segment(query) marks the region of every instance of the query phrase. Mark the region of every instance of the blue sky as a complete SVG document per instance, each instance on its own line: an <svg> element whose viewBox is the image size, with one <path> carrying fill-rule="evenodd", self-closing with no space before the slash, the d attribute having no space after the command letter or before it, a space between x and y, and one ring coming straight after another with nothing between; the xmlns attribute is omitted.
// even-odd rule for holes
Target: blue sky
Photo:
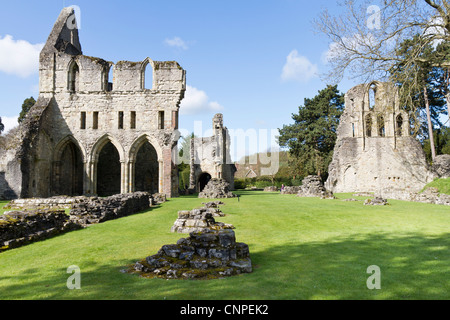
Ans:
<svg viewBox="0 0 450 320"><path fill-rule="evenodd" d="M63 6L77 5L80 9L80 38L84 54L116 62L120 60L141 61L147 57L156 60L176 60L187 72L188 93L181 110L180 128L193 132L195 121L203 121L203 130L209 129L213 115L218 112L223 113L225 125L232 130L274 130L292 122L291 114L297 112L298 106L303 104L305 98L313 98L326 84L319 75L328 69L323 57L329 46L328 40L322 34L315 34L312 21L325 6L332 12L338 9L337 2L327 0L305 1L301 0L231 1L194 0L188 1L80 1L73 0L23 1L3 1L0 17L0 116L5 119L14 118L19 114L23 100L31 96L38 97L38 53L48 36ZM346 81L339 85L339 89L344 92L357 83Z"/></svg>

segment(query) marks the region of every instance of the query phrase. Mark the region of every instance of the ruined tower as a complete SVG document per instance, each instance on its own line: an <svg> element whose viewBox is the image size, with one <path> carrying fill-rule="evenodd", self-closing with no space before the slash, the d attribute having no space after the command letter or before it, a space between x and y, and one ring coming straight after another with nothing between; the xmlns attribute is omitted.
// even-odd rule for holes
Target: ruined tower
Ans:
<svg viewBox="0 0 450 320"><path fill-rule="evenodd" d="M147 191L151 193L164 193L169 197L178 195L178 171L172 159L178 139L178 115L180 103L184 96L186 85L186 73L176 61L154 61L148 58L138 62L122 61L115 63L98 58L83 55L73 8L63 8L46 43L40 54L39 78L39 98L20 128L19 148L2 153L0 157L0 171L4 168L9 197L45 197L57 195L83 195L95 194L103 196L138 191ZM145 83L146 73L152 73L153 83Z"/></svg>
<svg viewBox="0 0 450 320"><path fill-rule="evenodd" d="M369 84L361 84L349 90L345 97L345 110L341 117L333 159L329 167L329 177L325 185L327 189L335 193L344 192L373 192L387 196L398 191L405 192L417 192L433 179L433 174L428 167L424 153L420 144L410 133L409 115L399 107L397 87L390 83L373 82Z"/></svg>
<svg viewBox="0 0 450 320"><path fill-rule="evenodd" d="M230 149L230 138L228 130L223 124L223 114L216 114L212 121L213 134L211 137L193 138L191 141L190 169L191 167L190 182L189 189L194 189L198 192L202 191L210 179L223 179L229 183L231 191L234 189L234 175L236 171L236 167L231 160Z"/></svg>

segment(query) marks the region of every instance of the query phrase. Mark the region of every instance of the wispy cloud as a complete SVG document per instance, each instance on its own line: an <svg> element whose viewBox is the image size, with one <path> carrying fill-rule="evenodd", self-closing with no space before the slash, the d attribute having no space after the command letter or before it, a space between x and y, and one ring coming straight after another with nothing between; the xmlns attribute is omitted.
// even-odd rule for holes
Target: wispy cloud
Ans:
<svg viewBox="0 0 450 320"><path fill-rule="evenodd" d="M39 71L39 54L45 44L32 44L24 40L14 40L12 35L7 35L4 37L0 37L0 72L16 75L20 77L25 78Z"/></svg>
<svg viewBox="0 0 450 320"><path fill-rule="evenodd" d="M295 81L305 83L314 78L318 77L318 69L317 65L313 64L307 57L300 55L297 50L292 50L286 58L286 62L283 68L281 78L284 81Z"/></svg>
<svg viewBox="0 0 450 320"><path fill-rule="evenodd" d="M180 114L185 115L189 115L198 114L211 111L216 112L223 110L223 106L221 106L218 102L214 101L210 101L208 95L203 91L191 86L187 86L186 89L185 98L182 100L180 108Z"/></svg>
<svg viewBox="0 0 450 320"><path fill-rule="evenodd" d="M175 37L171 39L166 39L165 38L164 43L169 46L186 50L189 48L186 42L180 38L179 37Z"/></svg>

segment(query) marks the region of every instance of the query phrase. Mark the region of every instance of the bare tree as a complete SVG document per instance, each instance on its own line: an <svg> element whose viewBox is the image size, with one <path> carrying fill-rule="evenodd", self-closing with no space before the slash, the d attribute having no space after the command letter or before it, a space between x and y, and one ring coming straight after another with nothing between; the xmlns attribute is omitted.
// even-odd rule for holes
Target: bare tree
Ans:
<svg viewBox="0 0 450 320"><path fill-rule="evenodd" d="M372 0L344 0L344 11L341 15L333 16L325 9L315 21L316 29L327 36L331 42L327 57L331 65L331 70L326 77L334 82L339 82L346 73L350 76L366 81L376 79L381 80L389 78L389 71L395 63L400 62L395 50L404 40L412 38L417 34L421 34L421 40L418 44L417 54L421 53L421 46L450 40L450 3L446 0L385 0L383 7L374 6ZM410 55L413 60L414 55Z"/></svg>

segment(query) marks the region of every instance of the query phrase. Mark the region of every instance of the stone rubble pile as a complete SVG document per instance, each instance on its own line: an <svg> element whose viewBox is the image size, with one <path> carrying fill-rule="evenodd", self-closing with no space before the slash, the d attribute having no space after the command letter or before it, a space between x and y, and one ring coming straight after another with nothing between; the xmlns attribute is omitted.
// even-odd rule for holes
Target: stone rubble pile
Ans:
<svg viewBox="0 0 450 320"><path fill-rule="evenodd" d="M270 187L265 187L264 190L264 192L276 192L278 191L278 187L274 186L268 186Z"/></svg>
<svg viewBox="0 0 450 320"><path fill-rule="evenodd" d="M203 208L196 209L189 211L182 211L178 212L178 218L172 228L172 232L189 233L189 237L180 239L176 244L165 245L155 254L135 263L130 272L139 274L143 277L173 279L213 279L237 275L252 272L252 265L248 244L237 242L233 226L215 221L214 216L225 216L218 207L225 203L217 201L205 203Z"/></svg>
<svg viewBox="0 0 450 320"><path fill-rule="evenodd" d="M232 229L224 229L220 230L209 230L205 232L192 232L189 237L180 239L177 244L169 245L165 245L155 254L135 264L132 271L140 274L144 277L152 278L179 279L211 279L220 278L252 272L252 264L248 245L236 242L235 233Z"/></svg>
<svg viewBox="0 0 450 320"><path fill-rule="evenodd" d="M225 216L218 206L224 204L220 202L213 202L209 203L204 203L205 207L191 210L192 211L178 211L178 219L174 223L170 232L179 233L204 232L208 232L209 230L234 229L234 225L227 224L220 222L215 221L214 217L221 217Z"/></svg>
<svg viewBox="0 0 450 320"><path fill-rule="evenodd" d="M229 184L226 180L222 179L211 179L206 186L202 192L200 192L198 196L200 198L215 199L232 198L237 196L231 192L230 189Z"/></svg>
<svg viewBox="0 0 450 320"><path fill-rule="evenodd" d="M323 199L335 199L335 198L332 192L326 190L320 176L311 175L304 178L297 194L298 197L319 197Z"/></svg>
<svg viewBox="0 0 450 320"><path fill-rule="evenodd" d="M364 203L364 205L370 205L383 206L388 205L388 204L387 200L380 197L375 197L372 199L366 199Z"/></svg>

